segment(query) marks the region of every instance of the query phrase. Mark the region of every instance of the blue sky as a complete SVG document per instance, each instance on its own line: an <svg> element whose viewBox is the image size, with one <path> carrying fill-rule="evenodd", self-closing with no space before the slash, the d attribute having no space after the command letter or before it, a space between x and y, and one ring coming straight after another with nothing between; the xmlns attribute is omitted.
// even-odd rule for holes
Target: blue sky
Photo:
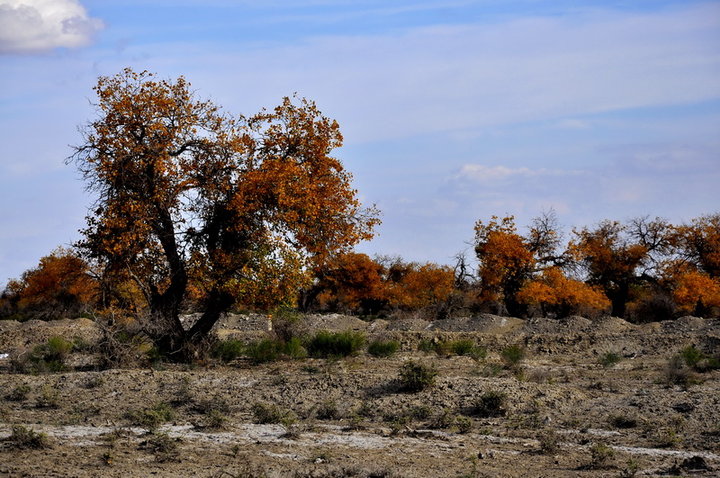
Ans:
<svg viewBox="0 0 720 478"><path fill-rule="evenodd" d="M609 219L623 220L642 215L661 216L677 223L720 210L720 2L666 1L364 1L291 0L287 1L173 0L0 0L0 282L18 276L57 246L77 241L90 201L74 169L63 162L80 139L76 129L93 117L91 89L99 75L112 75L127 66L172 78L185 74L201 97L212 99L229 112L251 114L295 92L316 101L323 113L340 121L346 145L336 153L354 175L361 200L384 211L378 238L359 247L362 252L402 255L405 259L449 263L457 252L470 249L474 221L494 215L514 214L521 226L552 207L567 230Z"/></svg>

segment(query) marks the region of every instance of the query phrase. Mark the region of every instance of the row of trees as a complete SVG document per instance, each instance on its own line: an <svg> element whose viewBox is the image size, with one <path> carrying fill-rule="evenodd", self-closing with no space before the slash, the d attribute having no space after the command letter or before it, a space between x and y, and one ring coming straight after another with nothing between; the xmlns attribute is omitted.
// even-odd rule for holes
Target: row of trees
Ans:
<svg viewBox="0 0 720 478"><path fill-rule="evenodd" d="M483 307L517 316L523 316L539 313L563 316L572 313L608 312L614 316L640 321L668 319L678 313L691 313L702 316L716 313L720 303L720 214L698 217L688 224L674 225L661 219L637 218L626 223L603 221L593 228L574 229L569 240L564 243L554 213L548 213L536 219L525 236L518 233L512 217L494 218L487 222L478 221L475 227L475 249L479 263L479 277L480 301Z"/></svg>
<svg viewBox="0 0 720 478"><path fill-rule="evenodd" d="M577 314L592 316L606 313L638 322L669 319L681 314L704 316L716 315L720 308L720 215L702 216L680 227L661 220L636 219L625 223L603 221L593 228L575 229L566 242L553 213L536 218L526 235L519 234L512 216L476 222L475 234L476 271L470 271L462 256L454 268L435 264L407 262L398 257L371 258L365 254L349 252L334 255L322 264L305 271L307 278L293 289L278 295L277 286L284 278L259 279L230 298L234 307L267 311L281 303L307 311L339 312L363 315L391 315L400 312L420 313L429 318L441 318L453 313L484 311L521 317L537 315L559 317ZM77 315L99 310L127 316L140 316L149 312L150 308L140 282L130 276L121 281L109 280L99 262L90 263L72 249L58 249L17 280L11 280L0 298L0 315L44 319ZM188 280L188 292L180 309L186 312L202 311L213 292L201 274Z"/></svg>
<svg viewBox="0 0 720 478"><path fill-rule="evenodd" d="M182 360L191 358L222 314L235 306L267 311L279 305L370 314L421 310L432 316L446 316L461 307L522 316L538 313L561 315L580 312L633 316L644 303L672 316L676 305L702 315L718 305L720 215L702 217L683 227L642 219L625 224L604 222L594 229L576 230L565 246L553 215L540 217L525 236L518 234L512 217L476 223L474 239L479 271L471 275L463 259L453 269L433 264L408 263L400 259L375 259L351 252L358 242L372 238L379 211L360 206L350 175L331 153L343 143L339 127L308 100L286 97L278 107L248 117L228 115L212 102L198 99L183 76L174 81L158 80L153 74L126 69L113 77L100 77L95 88L97 117L82 129L82 141L67 162L74 163L97 198L75 250L61 249L42 259L38 267L9 283L0 300L0 315L45 318L95 311L142 322L144 331L161 353ZM200 311L200 318L186 329L179 318L186 311Z"/></svg>

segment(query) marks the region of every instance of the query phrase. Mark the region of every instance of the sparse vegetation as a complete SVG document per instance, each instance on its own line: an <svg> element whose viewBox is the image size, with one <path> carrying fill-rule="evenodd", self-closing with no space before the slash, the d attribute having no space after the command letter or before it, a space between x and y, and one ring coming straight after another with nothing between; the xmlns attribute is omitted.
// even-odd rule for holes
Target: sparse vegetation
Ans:
<svg viewBox="0 0 720 478"><path fill-rule="evenodd" d="M46 434L37 432L21 425L14 425L12 428L12 434L5 440L11 448L28 449L38 449L47 448L51 445Z"/></svg>
<svg viewBox="0 0 720 478"><path fill-rule="evenodd" d="M351 331L339 332L319 331L307 341L306 348L310 356L323 358L336 357L345 357L356 354L361 350L364 345L366 340L365 335L361 332Z"/></svg>
<svg viewBox="0 0 720 478"><path fill-rule="evenodd" d="M393 355L398 351L400 347L400 343L395 340L377 340L370 343L368 347L368 353L373 356L378 358L389 357Z"/></svg>
<svg viewBox="0 0 720 478"><path fill-rule="evenodd" d="M606 352L600 357L599 362L604 368L612 368L622 360L622 358L619 354L612 352Z"/></svg>
<svg viewBox="0 0 720 478"><path fill-rule="evenodd" d="M489 418L505 416L507 412L506 407L506 403L507 395L502 392L492 390L484 393L473 402L470 411L472 415L484 418Z"/></svg>
<svg viewBox="0 0 720 478"><path fill-rule="evenodd" d="M175 415L174 409L167 402L158 402L151 407L134 411L127 414L127 416L135 425L143 427L151 431L153 431L161 425L174 419Z"/></svg>
<svg viewBox="0 0 720 478"><path fill-rule="evenodd" d="M434 385L438 372L433 366L429 366L424 364L412 361L408 361L401 367L399 379L400 389L405 392L414 393L428 389Z"/></svg>
<svg viewBox="0 0 720 478"><path fill-rule="evenodd" d="M502 350L500 354L502 360L506 367L510 369L517 369L524 358L526 353L524 347L517 345L510 345Z"/></svg>

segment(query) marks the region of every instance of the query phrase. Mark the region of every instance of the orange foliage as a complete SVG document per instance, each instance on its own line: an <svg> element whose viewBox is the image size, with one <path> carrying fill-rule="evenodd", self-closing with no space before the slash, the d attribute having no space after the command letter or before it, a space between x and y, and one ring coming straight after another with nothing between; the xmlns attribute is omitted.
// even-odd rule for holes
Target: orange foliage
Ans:
<svg viewBox="0 0 720 478"><path fill-rule="evenodd" d="M553 312L558 316L565 316L586 311L601 311L607 309L611 303L601 291L578 280L567 278L559 268L553 267L545 270L539 278L526 283L517 295L518 301L525 304L539 306L544 313Z"/></svg>
<svg viewBox="0 0 720 478"><path fill-rule="evenodd" d="M675 278L675 284L673 292L673 298L683 313L695 313L698 315L703 315L703 309L713 307L720 307L720 279L712 278L706 273L695 271L688 271L681 274Z"/></svg>
<svg viewBox="0 0 720 478"><path fill-rule="evenodd" d="M417 310L439 304L447 300L453 290L454 282L454 271L449 267L428 263L420 265L412 263L407 265L405 273L395 282L391 282L386 286L389 288L390 306L410 310Z"/></svg>
<svg viewBox="0 0 720 478"><path fill-rule="evenodd" d="M617 222L605 221L600 223L596 229L592 230L585 228L574 232L576 239L569 244L568 249L573 259L587 270L589 284L600 286L612 302L612 314L621 317L625 316L626 306L630 298L630 291L632 284L636 282L638 269L649 257L649 248L645 245L631 241L627 234L627 228Z"/></svg>
<svg viewBox="0 0 720 478"><path fill-rule="evenodd" d="M211 102L196 100L187 81L180 76L175 82L155 79L153 74L126 69L115 77L100 77L97 87L99 118L89 124L73 158L91 187L99 194L99 206L89 218L83 245L111 274L133 278L147 299L150 315L164 325L155 342L164 351L177 351L189 341L202 340L223 312L236 302L266 308L285 302L307 279L306 268L369 238L378 221L375 209L361 209L349 174L331 152L342 144L338 123L323 116L312 102L302 99L296 104L287 97L277 108L249 117L230 117ZM201 297L204 314L186 334L178 318L190 286L195 297Z"/></svg>
<svg viewBox="0 0 720 478"><path fill-rule="evenodd" d="M532 272L535 264L535 259L524 238L517 234L513 216L506 217L499 221L497 216L493 216L488 224L478 221L475 226L475 250L480 263L479 274L481 282L480 300L484 302L503 301L511 314L516 313L515 302L515 295L519 290Z"/></svg>
<svg viewBox="0 0 720 478"><path fill-rule="evenodd" d="M89 266L84 260L68 249L58 248L49 255L42 258L38 266L25 272L20 280L10 281L6 290L6 300L12 303L17 313L22 316L45 319L62 317L71 314L77 314L89 308L96 299L98 292L98 283L90 274Z"/></svg>
<svg viewBox="0 0 720 478"><path fill-rule="evenodd" d="M336 257L321 270L318 287L322 290L317 299L321 308L339 310L350 312L355 311L374 313L386 302L386 293L383 281L384 267L365 254L357 253L346 253Z"/></svg>
<svg viewBox="0 0 720 478"><path fill-rule="evenodd" d="M714 214L693 219L690 225L686 225L675 227L672 237L673 244L677 249L681 257L711 277L716 278L720 277L720 214Z"/></svg>

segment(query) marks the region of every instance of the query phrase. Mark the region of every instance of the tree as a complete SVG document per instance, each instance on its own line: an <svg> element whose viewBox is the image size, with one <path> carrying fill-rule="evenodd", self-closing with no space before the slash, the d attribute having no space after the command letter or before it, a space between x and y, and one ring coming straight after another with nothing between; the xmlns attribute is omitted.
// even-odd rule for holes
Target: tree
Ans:
<svg viewBox="0 0 720 478"><path fill-rule="evenodd" d="M526 283L517 294L517 300L522 303L539 307L543 315L551 313L557 317L566 317L573 314L585 313L589 311L596 312L602 311L609 307L610 303L606 296L599 290L580 281L566 277L562 270L556 267L552 267L543 271L541 276Z"/></svg>
<svg viewBox="0 0 720 478"><path fill-rule="evenodd" d="M96 279L91 273L88 263L71 250L57 247L51 254L40 259L38 266L25 272L19 280L11 280L0 298L3 305L1 315L16 315L25 319L54 319L72 316L83 312L92 307L98 295L99 285Z"/></svg>
<svg viewBox="0 0 720 478"><path fill-rule="evenodd" d="M330 153L343 142L338 123L323 116L311 101L285 99L277 108L248 117L224 115L214 103L197 99L182 76L175 81L157 80L153 74L126 69L112 77L100 77L96 86L98 117L83 129L83 140L71 157L97 198L80 246L104 267L105 277L135 280L146 299L146 331L161 352L179 359L189 359L195 346L202 342L222 313L239 300L266 306L288 298L307 278L306 268L371 237L373 227L379 222L375 209L362 209L351 186L351 176ZM202 316L188 331L183 328L179 318L190 284L202 285Z"/></svg>
<svg viewBox="0 0 720 478"><path fill-rule="evenodd" d="M491 220L486 224L479 220L475 226L475 250L479 263L480 289L480 302L490 303L497 302L504 304L509 314L516 316L522 315L523 309L521 304L516 300L515 295L532 274L535 266L535 259L527 241L517 233L513 216L505 217L500 220L497 216L492 216Z"/></svg>
<svg viewBox="0 0 720 478"><path fill-rule="evenodd" d="M720 278L720 213L698 217L692 220L690 224L675 227L671 237L671 241L677 252L682 259L699 270L714 278Z"/></svg>
<svg viewBox="0 0 720 478"><path fill-rule="evenodd" d="M720 308L720 279L712 278L707 274L699 271L688 270L676 276L673 293L673 298L683 313L691 313L697 316L704 317L714 308Z"/></svg>
<svg viewBox="0 0 720 478"><path fill-rule="evenodd" d="M603 221L594 229L574 230L575 238L569 245L570 254L587 273L589 284L601 287L612 303L612 315L622 317L626 316L626 307L631 295L631 287L638 282L638 270L648 261L650 249L649 245L628 234L628 227L614 221Z"/></svg>

